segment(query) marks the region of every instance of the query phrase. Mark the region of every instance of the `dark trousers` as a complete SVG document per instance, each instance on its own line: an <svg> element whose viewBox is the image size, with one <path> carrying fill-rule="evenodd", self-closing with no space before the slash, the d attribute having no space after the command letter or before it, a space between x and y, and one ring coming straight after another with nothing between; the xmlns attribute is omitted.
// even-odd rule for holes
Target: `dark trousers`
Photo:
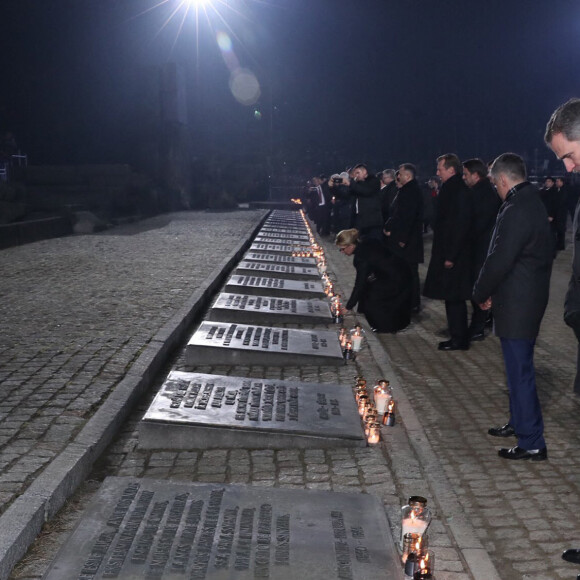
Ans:
<svg viewBox="0 0 580 580"><path fill-rule="evenodd" d="M488 312L481 309L478 304L471 300L471 302L473 309L469 330L470 334L478 334L483 333L485 328L487 317Z"/></svg>
<svg viewBox="0 0 580 580"><path fill-rule="evenodd" d="M418 267L419 267L418 263L409 262L412 274L412 282L413 286L412 293L412 298L411 307L412 309L420 307L421 300L420 283Z"/></svg>
<svg viewBox="0 0 580 580"><path fill-rule="evenodd" d="M580 395L580 328L573 328L576 337L578 342L577 353L577 366L575 379L574 384L574 392Z"/></svg>
<svg viewBox="0 0 580 580"><path fill-rule="evenodd" d="M546 448L543 432L544 427L540 404L537 393L533 358L534 352L535 339L512 339L500 338L506 372L510 406L510 422L516 433L518 440L518 446L527 450Z"/></svg>
<svg viewBox="0 0 580 580"><path fill-rule="evenodd" d="M468 342L467 310L466 301L449 301L445 300L445 305L449 331L452 340L462 343Z"/></svg>

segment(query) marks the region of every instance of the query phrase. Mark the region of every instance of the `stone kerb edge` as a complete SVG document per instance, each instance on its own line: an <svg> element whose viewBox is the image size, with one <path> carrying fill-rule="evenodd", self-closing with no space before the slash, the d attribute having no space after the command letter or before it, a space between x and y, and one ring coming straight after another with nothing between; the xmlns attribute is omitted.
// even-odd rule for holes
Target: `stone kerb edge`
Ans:
<svg viewBox="0 0 580 580"><path fill-rule="evenodd" d="M382 375L387 377L396 390L397 405L401 418L406 437L419 460L421 467L432 475L428 483L438 504L445 515L445 521L462 556L468 569L476 580L501 580L499 575L490 557L477 536L473 527L462 510L456 495L447 477L438 462L419 419L401 385L399 378L379 341L364 318L360 317L357 322L364 327L368 348ZM338 263L326 246L327 260L331 268L337 270Z"/></svg>
<svg viewBox="0 0 580 580"><path fill-rule="evenodd" d="M224 258L186 302L186 306L169 320L158 332L129 370L125 378L116 385L113 392L99 408L76 437L47 467L33 483L8 509L0 518L0 580L7 580L12 570L24 555L39 534L45 522L52 518L88 476L95 462L110 443L142 393L150 387L153 378L175 346L183 339L190 324L208 304L213 292L219 287L247 249L268 216L265 211L256 224L251 226L234 251Z"/></svg>

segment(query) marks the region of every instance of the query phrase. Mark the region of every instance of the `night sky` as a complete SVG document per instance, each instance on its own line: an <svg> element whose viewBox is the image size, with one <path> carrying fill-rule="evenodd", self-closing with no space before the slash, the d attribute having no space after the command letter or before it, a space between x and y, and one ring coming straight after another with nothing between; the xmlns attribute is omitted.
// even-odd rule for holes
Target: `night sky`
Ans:
<svg viewBox="0 0 580 580"><path fill-rule="evenodd" d="M377 169L408 160L426 166L440 153L455 151L463 158L480 156L487 160L508 149L526 155L530 164L552 156L543 145L543 128L554 107L572 96L580 96L580 4L579 0L282 0L212 0L223 21L211 9L196 22L192 10L184 22L178 0L3 0L0 27L2 74L0 97L0 130L10 130L33 163L122 162L131 123L140 98L138 79L142 71L174 60L183 67L187 79L189 120L196 150L202 154L205 147L236 151L253 139L265 139L278 156L287 156L289 164L306 155L350 163L367 160ZM255 74L262 90L257 104L241 105L233 96L229 86L230 72L215 37L219 30L228 33L235 61ZM174 18L163 28L164 21L178 8Z"/></svg>

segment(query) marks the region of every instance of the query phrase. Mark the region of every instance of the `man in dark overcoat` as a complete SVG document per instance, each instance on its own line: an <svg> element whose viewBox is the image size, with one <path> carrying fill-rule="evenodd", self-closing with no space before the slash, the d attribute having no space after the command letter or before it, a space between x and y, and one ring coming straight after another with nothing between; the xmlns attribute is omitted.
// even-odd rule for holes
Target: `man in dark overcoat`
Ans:
<svg viewBox="0 0 580 580"><path fill-rule="evenodd" d="M580 99L574 98L563 104L555 110L547 124L544 140L559 159L563 161L567 172L580 173ZM574 214L572 234L573 234L573 252L572 271L564 306L564 322L573 329L578 341L577 360L577 370L574 385L574 392L580 396L580 215L580 205L576 205ZM580 564L580 549L572 548L564 551L561 557L567 561Z"/></svg>
<svg viewBox="0 0 580 580"><path fill-rule="evenodd" d="M438 350L467 350L469 345L466 302L471 296L472 283L471 278L471 261L470 234L472 207L471 192L462 179L462 165L456 154L445 154L437 159L437 174L442 182L437 202L436 218L433 224L433 241L432 252L424 287L423 295L429 298L445 300L447 320L451 339L439 343Z"/></svg>
<svg viewBox="0 0 580 580"><path fill-rule="evenodd" d="M546 143L563 162L567 172L580 172L580 99L575 98L570 100L562 105L554 112L547 125L545 136ZM572 271L564 306L564 321L573 329L578 341L577 360L577 370L574 385L574 392L580 396L580 225L579 206L577 205L575 212L573 224L573 252Z"/></svg>
<svg viewBox="0 0 580 580"><path fill-rule="evenodd" d="M497 437L517 436L517 446L499 449L499 456L508 459L530 459L540 461L548 458L543 432L544 426L536 386L534 363L534 346L548 301L554 248L547 214L536 187L526 181L526 169L522 158L512 153L504 153L495 160L491 169L491 175L503 204L500 208L487 257L473 290L473 299L484 309L494 308L494 332L500 339L506 372L509 395L509 421L503 426L490 428L488 434Z"/></svg>
<svg viewBox="0 0 580 580"><path fill-rule="evenodd" d="M472 282L476 282L480 270L486 258L494 226L501 201L496 191L487 176L488 169L485 163L480 159L470 159L463 162L463 179L467 186L471 189L473 197L473 215L471 231L472 241L472 254L471 258ZM481 309L477 303L472 300L472 313L471 322L468 330L470 341L476 341L485 339L485 331L487 312Z"/></svg>
<svg viewBox="0 0 580 580"><path fill-rule="evenodd" d="M360 232L361 239L369 239L369 238L381 240L383 236L382 231L383 222L382 217L380 190L380 180L374 175L369 172L367 166L363 164L357 164L352 168L349 178L344 178L343 183L349 187L350 195L355 198L355 211L356 213L355 224L356 229Z"/></svg>
<svg viewBox="0 0 580 580"><path fill-rule="evenodd" d="M418 266L424 259L423 238L422 234L423 226L423 195L416 178L416 169L413 164L405 163L399 167L397 178L400 188L390 207L390 218L385 222L384 233L387 238L387 244L393 253L397 254L404 258L410 266L413 276L412 310L418 312L420 307L420 286Z"/></svg>

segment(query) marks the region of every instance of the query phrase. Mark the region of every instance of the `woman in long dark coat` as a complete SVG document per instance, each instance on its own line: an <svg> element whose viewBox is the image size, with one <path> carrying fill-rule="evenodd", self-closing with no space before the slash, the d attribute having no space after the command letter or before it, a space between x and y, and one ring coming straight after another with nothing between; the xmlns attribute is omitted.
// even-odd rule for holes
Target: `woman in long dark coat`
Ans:
<svg viewBox="0 0 580 580"><path fill-rule="evenodd" d="M353 264L356 269L356 279L352 293L346 305L347 310L352 310L358 303L358 312L364 314L370 326L378 332L396 332L408 326L410 321L412 294L412 273L408 264L403 258L392 253L382 241L372 239L360 240L358 229L342 230L336 237L336 244L345 255L354 255Z"/></svg>

